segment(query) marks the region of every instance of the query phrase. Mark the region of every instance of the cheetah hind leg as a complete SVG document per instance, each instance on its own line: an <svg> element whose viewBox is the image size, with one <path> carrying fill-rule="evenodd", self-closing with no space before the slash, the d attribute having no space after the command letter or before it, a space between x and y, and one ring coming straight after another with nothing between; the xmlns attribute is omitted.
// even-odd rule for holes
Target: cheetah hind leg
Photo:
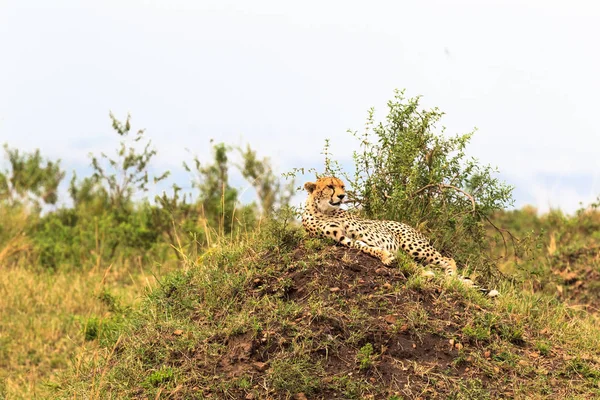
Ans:
<svg viewBox="0 0 600 400"><path fill-rule="evenodd" d="M395 255L388 251L388 250L377 247L371 246L359 240L353 240L348 238L344 238L347 239L341 243L347 246L358 249L365 253L377 258L381 260L384 265L389 266L393 264L396 259Z"/></svg>
<svg viewBox="0 0 600 400"><path fill-rule="evenodd" d="M466 286L471 287L479 291L483 294L489 297L496 297L500 294L496 289L491 290L477 285L474 281L469 278L462 275L458 275L456 265L454 259L445 257L441 257L439 261L438 260L438 265L444 268L445 274L450 277L455 277L462 283Z"/></svg>
<svg viewBox="0 0 600 400"><path fill-rule="evenodd" d="M420 274L423 277L427 278L431 278L435 276L435 273L430 269L423 269Z"/></svg>
<svg viewBox="0 0 600 400"><path fill-rule="evenodd" d="M395 255L390 252L389 251L384 249L380 249L381 253L381 254L380 258L383 264L387 266L391 266L394 262L396 259Z"/></svg>
<svg viewBox="0 0 600 400"><path fill-rule="evenodd" d="M396 259L395 255L388 251L388 250L376 247L368 246L366 243L359 241L356 243L360 243L364 246L361 249L362 251L375 257L380 259L385 266L390 266L394 263Z"/></svg>
<svg viewBox="0 0 600 400"><path fill-rule="evenodd" d="M473 288L477 290L488 297L496 297L500 294L497 290L493 289L492 290L482 287L477 284L472 280L470 278L460 275L456 277L465 285Z"/></svg>

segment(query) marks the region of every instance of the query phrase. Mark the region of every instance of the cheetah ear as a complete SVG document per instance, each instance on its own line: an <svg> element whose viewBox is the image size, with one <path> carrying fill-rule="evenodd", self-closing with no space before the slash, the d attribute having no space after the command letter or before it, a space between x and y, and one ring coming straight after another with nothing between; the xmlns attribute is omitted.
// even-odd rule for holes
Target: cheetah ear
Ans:
<svg viewBox="0 0 600 400"><path fill-rule="evenodd" d="M307 193L312 193L315 189L316 188L316 184L312 182L308 182L304 184L304 188L309 192Z"/></svg>

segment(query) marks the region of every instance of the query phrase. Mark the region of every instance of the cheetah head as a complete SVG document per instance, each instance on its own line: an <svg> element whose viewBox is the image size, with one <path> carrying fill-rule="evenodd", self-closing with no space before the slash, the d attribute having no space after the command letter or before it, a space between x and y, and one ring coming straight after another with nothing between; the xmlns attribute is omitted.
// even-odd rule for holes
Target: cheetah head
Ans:
<svg viewBox="0 0 600 400"><path fill-rule="evenodd" d="M343 199L346 195L344 183L340 179L333 177L324 177L319 179L315 182L308 182L303 186L309 192L309 202L314 202L318 210L323 213L327 213L339 209Z"/></svg>

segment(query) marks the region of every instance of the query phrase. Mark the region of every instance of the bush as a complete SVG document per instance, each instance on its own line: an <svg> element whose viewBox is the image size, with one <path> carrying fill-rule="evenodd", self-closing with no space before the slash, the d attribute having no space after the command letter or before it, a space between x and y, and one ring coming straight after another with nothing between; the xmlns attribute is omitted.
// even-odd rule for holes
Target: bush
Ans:
<svg viewBox="0 0 600 400"><path fill-rule="evenodd" d="M325 147L325 175L335 175L343 178L350 184L349 201L366 218L397 220L412 225L427 234L438 249L456 259L457 263L467 266L481 268L486 275L494 270L489 258L485 227L492 212L504 208L512 203L512 188L494 177L495 170L489 166L482 166L477 160L466 156L465 150L474 132L450 137L444 134L444 128L437 130L436 126L444 114L437 109L425 110L420 108L419 97L407 99L402 91L396 91L394 98L388 102L388 114L384 122L375 122L374 110L369 110L365 133L349 132L359 141L359 150L354 152L354 174L342 170L340 163L331 159L328 141Z"/></svg>

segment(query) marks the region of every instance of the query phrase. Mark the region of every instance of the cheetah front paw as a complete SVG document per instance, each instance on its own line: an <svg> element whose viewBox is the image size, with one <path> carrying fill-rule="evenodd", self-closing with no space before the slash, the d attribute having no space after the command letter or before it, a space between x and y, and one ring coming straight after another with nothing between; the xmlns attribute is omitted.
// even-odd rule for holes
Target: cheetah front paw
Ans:
<svg viewBox="0 0 600 400"><path fill-rule="evenodd" d="M428 269L421 271L421 276L427 279L432 278L435 276L435 273L432 271Z"/></svg>
<svg viewBox="0 0 600 400"><path fill-rule="evenodd" d="M381 260L383 264L387 266L391 266L392 264L396 259L394 255L388 251L387 250L383 250L385 251L382 251Z"/></svg>

